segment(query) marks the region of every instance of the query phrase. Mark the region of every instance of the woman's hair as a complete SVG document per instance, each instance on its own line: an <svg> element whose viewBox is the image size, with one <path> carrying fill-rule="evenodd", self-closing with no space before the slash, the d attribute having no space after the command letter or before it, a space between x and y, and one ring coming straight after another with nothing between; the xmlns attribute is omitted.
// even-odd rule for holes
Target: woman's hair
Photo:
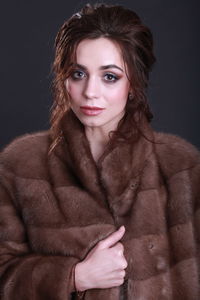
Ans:
<svg viewBox="0 0 200 300"><path fill-rule="evenodd" d="M151 32L141 21L136 13L119 5L115 5L97 4L93 5L87 4L81 11L75 14L63 24L58 33L55 42L55 59L53 64L54 78L53 84L54 100L51 112L51 131L52 141L51 150L57 145L62 137L62 133L61 122L66 113L69 109L69 96L66 91L64 83L66 79L70 76L72 69L72 65L76 59L76 50L79 43L85 39L94 39L102 37L107 38L119 45L123 59L127 68L126 72L129 80L133 98L127 101L125 117L128 123L127 132L120 132L120 126L118 126L117 134L129 138L135 137L139 134L140 121L145 115L149 122L152 117L146 95L146 90L148 83L149 73L155 60L153 52L153 41Z"/></svg>

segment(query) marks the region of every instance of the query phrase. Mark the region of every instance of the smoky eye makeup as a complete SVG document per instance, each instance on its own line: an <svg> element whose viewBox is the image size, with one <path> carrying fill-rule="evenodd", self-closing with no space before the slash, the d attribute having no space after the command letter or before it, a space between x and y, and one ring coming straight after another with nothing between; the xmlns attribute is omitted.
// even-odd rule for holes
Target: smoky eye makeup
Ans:
<svg viewBox="0 0 200 300"><path fill-rule="evenodd" d="M89 75L86 70L78 69L73 69L71 72L69 77L74 81L78 81L84 79L84 78L89 76ZM100 75L105 83L113 83L117 82L120 78L120 76L115 73L114 73L111 71L104 71L103 74Z"/></svg>
<svg viewBox="0 0 200 300"><path fill-rule="evenodd" d="M103 77L104 77L104 80L109 83L113 83L120 79L121 78L117 75L111 72L106 72Z"/></svg>
<svg viewBox="0 0 200 300"><path fill-rule="evenodd" d="M71 79L77 81L75 80L80 80L84 78L86 75L86 74L83 70L77 69L74 70L73 69L70 75L70 77Z"/></svg>

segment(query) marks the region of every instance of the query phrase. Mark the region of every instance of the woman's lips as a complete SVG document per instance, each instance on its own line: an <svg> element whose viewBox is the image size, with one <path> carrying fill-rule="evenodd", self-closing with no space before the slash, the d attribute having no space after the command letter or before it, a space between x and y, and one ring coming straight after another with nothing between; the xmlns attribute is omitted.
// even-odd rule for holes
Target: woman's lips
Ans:
<svg viewBox="0 0 200 300"><path fill-rule="evenodd" d="M104 109L104 108L97 107L91 106L93 107L87 106L81 106L80 108L83 113L84 114L88 116L95 116L100 114Z"/></svg>

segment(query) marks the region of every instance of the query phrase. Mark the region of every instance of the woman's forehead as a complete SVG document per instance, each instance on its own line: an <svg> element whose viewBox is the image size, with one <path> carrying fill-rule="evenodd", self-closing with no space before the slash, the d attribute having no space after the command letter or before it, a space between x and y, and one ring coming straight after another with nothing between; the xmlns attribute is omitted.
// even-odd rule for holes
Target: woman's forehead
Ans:
<svg viewBox="0 0 200 300"><path fill-rule="evenodd" d="M124 63L120 48L118 45L109 39L108 38L100 37L101 38L93 39L85 39L80 42L77 47L76 52L76 63L83 65L86 65L91 66L95 64L95 66L99 65L100 66L112 65L113 64L117 65L123 69L124 69Z"/></svg>

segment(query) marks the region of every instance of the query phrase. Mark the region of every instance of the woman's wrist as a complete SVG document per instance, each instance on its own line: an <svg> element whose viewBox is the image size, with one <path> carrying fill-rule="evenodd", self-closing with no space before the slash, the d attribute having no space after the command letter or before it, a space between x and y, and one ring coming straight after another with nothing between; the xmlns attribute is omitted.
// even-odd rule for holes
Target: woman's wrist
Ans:
<svg viewBox="0 0 200 300"><path fill-rule="evenodd" d="M86 290L87 289L86 274L87 273L84 269L84 263L82 262L76 264L74 272L75 272L74 277L75 275L75 288L77 292L82 292Z"/></svg>

